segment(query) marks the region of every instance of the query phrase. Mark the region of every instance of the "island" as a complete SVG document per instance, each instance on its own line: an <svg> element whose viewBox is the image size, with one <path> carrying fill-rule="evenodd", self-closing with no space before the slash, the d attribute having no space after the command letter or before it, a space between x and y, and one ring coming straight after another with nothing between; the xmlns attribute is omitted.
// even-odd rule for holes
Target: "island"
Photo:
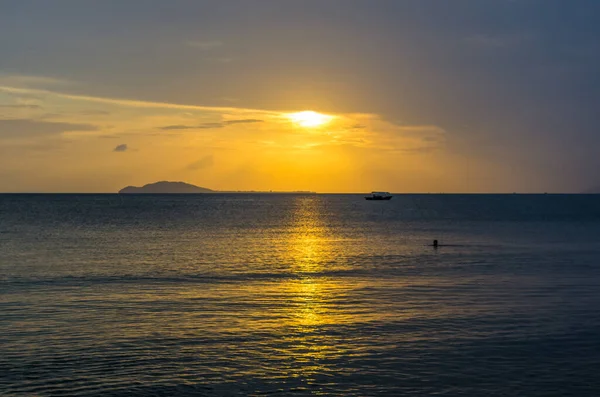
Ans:
<svg viewBox="0 0 600 397"><path fill-rule="evenodd" d="M147 184L141 187L131 186L126 187L120 190L118 193L123 194L196 194L219 193L260 194L316 194L315 192L309 191L291 191L287 192L283 191L219 191L193 185L188 183L182 182L161 181L158 182Z"/></svg>
<svg viewBox="0 0 600 397"><path fill-rule="evenodd" d="M126 187L120 190L119 193L124 194L188 194L211 193L215 193L215 191L210 189L197 186L183 182L177 182L162 181L154 183L148 184L141 187L131 186Z"/></svg>

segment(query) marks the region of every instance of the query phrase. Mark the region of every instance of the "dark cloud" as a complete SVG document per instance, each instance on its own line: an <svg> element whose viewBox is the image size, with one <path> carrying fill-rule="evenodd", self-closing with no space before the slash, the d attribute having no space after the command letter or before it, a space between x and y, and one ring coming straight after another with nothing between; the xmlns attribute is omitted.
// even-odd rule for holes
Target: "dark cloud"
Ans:
<svg viewBox="0 0 600 397"><path fill-rule="evenodd" d="M223 128L224 125L221 123L214 123L210 122L208 123L203 123L196 126L195 128L204 129Z"/></svg>
<svg viewBox="0 0 600 397"><path fill-rule="evenodd" d="M230 125L238 124L257 123L264 122L264 120L254 119L240 119L238 120L230 120L222 122L218 122L204 123L196 125L171 125L167 126L159 127L159 129L164 130L177 130L200 129L214 129L223 128Z"/></svg>
<svg viewBox="0 0 600 397"><path fill-rule="evenodd" d="M229 120L222 123L225 125L239 124L254 123L260 123L264 122L264 120L256 119L241 119L237 120Z"/></svg>
<svg viewBox="0 0 600 397"><path fill-rule="evenodd" d="M199 160L192 163L187 166L186 169L191 170L198 170L210 167L214 164L214 157L211 155L207 155Z"/></svg>
<svg viewBox="0 0 600 397"><path fill-rule="evenodd" d="M165 131L172 130L183 130L195 128L193 126L183 125L169 125L167 126L158 127L158 129L163 130L167 130Z"/></svg>
<svg viewBox="0 0 600 397"><path fill-rule="evenodd" d="M125 152L129 149L127 144L121 144L117 146L112 150L115 152Z"/></svg>
<svg viewBox="0 0 600 397"><path fill-rule="evenodd" d="M202 123L204 124L194 125L172 125L161 127L159 127L159 129L164 130L177 130L200 129L209 129L222 128L225 126L221 123Z"/></svg>
<svg viewBox="0 0 600 397"><path fill-rule="evenodd" d="M89 124L80 124L61 122L56 122L27 119L5 119L0 121L0 139L5 138L22 138L38 136L53 135L58 135L65 132L72 131L95 131L99 129L97 127Z"/></svg>

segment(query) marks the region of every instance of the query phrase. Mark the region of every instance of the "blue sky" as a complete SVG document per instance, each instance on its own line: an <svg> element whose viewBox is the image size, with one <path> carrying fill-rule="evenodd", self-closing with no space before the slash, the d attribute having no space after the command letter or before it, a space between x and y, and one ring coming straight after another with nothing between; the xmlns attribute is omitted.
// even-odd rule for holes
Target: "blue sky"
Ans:
<svg viewBox="0 0 600 397"><path fill-rule="evenodd" d="M84 97L206 107L224 117L222 109L251 110L254 114L311 110L333 115L371 115L369 155L362 156L377 159L376 149L385 164L338 168L337 182L345 169L362 175L358 183L348 174L330 190L369 191L369 178L385 191L580 191L599 183L599 116L596 108L600 98L600 2L590 0L0 0L0 85L14 90L0 100L0 152L13 153L21 160L3 163L0 190L113 190L129 182L152 182L151 178L180 179L230 190L239 188L295 188L265 173L248 174L251 170L268 169L268 164L249 161L240 167L244 172L219 168L232 154L225 155L203 148L190 163L211 164L191 174L172 171L162 163L150 173L143 153L164 139L146 132L133 138L131 129L115 128L126 116L103 123L92 117L70 118L69 106L81 112L111 112ZM64 168L54 169L48 165L63 161L65 139L88 155L68 161L91 161L88 173L64 175ZM327 190L328 177L306 173L296 189ZM361 162L355 147L345 146L342 154L341 138L336 134L336 152L349 165ZM107 161L103 161L97 144L74 140L72 123L95 142L105 142ZM242 150L233 145L253 134L249 124L229 137L228 151ZM168 155L177 157L176 151L205 133L207 142L217 139L217 131L200 131ZM426 127L423 143L438 141L436 149L407 141ZM299 162L319 157L337 158L324 149L310 157L304 151ZM56 135L57 130L64 134L50 142L41 138L36 145L31 136ZM43 183L35 178L35 166L49 169ZM139 152L134 155L112 150L120 144ZM71 103L58 105L56 95L71 95ZM48 144L43 160L32 148ZM302 143L306 147L325 147L324 141ZM265 125L262 125L259 142L275 142L265 138ZM15 134L28 138L27 144L15 143ZM96 185L85 182L94 175L101 174ZM443 131L443 139L430 131Z"/></svg>

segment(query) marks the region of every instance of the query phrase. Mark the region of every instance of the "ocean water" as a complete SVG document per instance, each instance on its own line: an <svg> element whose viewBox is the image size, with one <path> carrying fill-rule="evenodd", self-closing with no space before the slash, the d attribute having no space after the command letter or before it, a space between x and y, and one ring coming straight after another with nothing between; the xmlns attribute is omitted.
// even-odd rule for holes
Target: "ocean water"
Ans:
<svg viewBox="0 0 600 397"><path fill-rule="evenodd" d="M407 396L600 396L600 195L398 195L390 202L368 202L359 195L271 195L217 194L185 196L53 195L0 195L0 396L251 396L268 395ZM443 245L436 249L428 245L435 238Z"/></svg>

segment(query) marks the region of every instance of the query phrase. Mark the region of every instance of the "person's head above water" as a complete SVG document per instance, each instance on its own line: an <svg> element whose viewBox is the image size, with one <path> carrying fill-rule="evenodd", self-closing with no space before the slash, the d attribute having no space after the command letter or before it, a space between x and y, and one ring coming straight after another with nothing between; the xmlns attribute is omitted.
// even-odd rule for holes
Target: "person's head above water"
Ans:
<svg viewBox="0 0 600 397"><path fill-rule="evenodd" d="M433 245L432 243L433 247L438 247L438 240L433 240Z"/></svg>

